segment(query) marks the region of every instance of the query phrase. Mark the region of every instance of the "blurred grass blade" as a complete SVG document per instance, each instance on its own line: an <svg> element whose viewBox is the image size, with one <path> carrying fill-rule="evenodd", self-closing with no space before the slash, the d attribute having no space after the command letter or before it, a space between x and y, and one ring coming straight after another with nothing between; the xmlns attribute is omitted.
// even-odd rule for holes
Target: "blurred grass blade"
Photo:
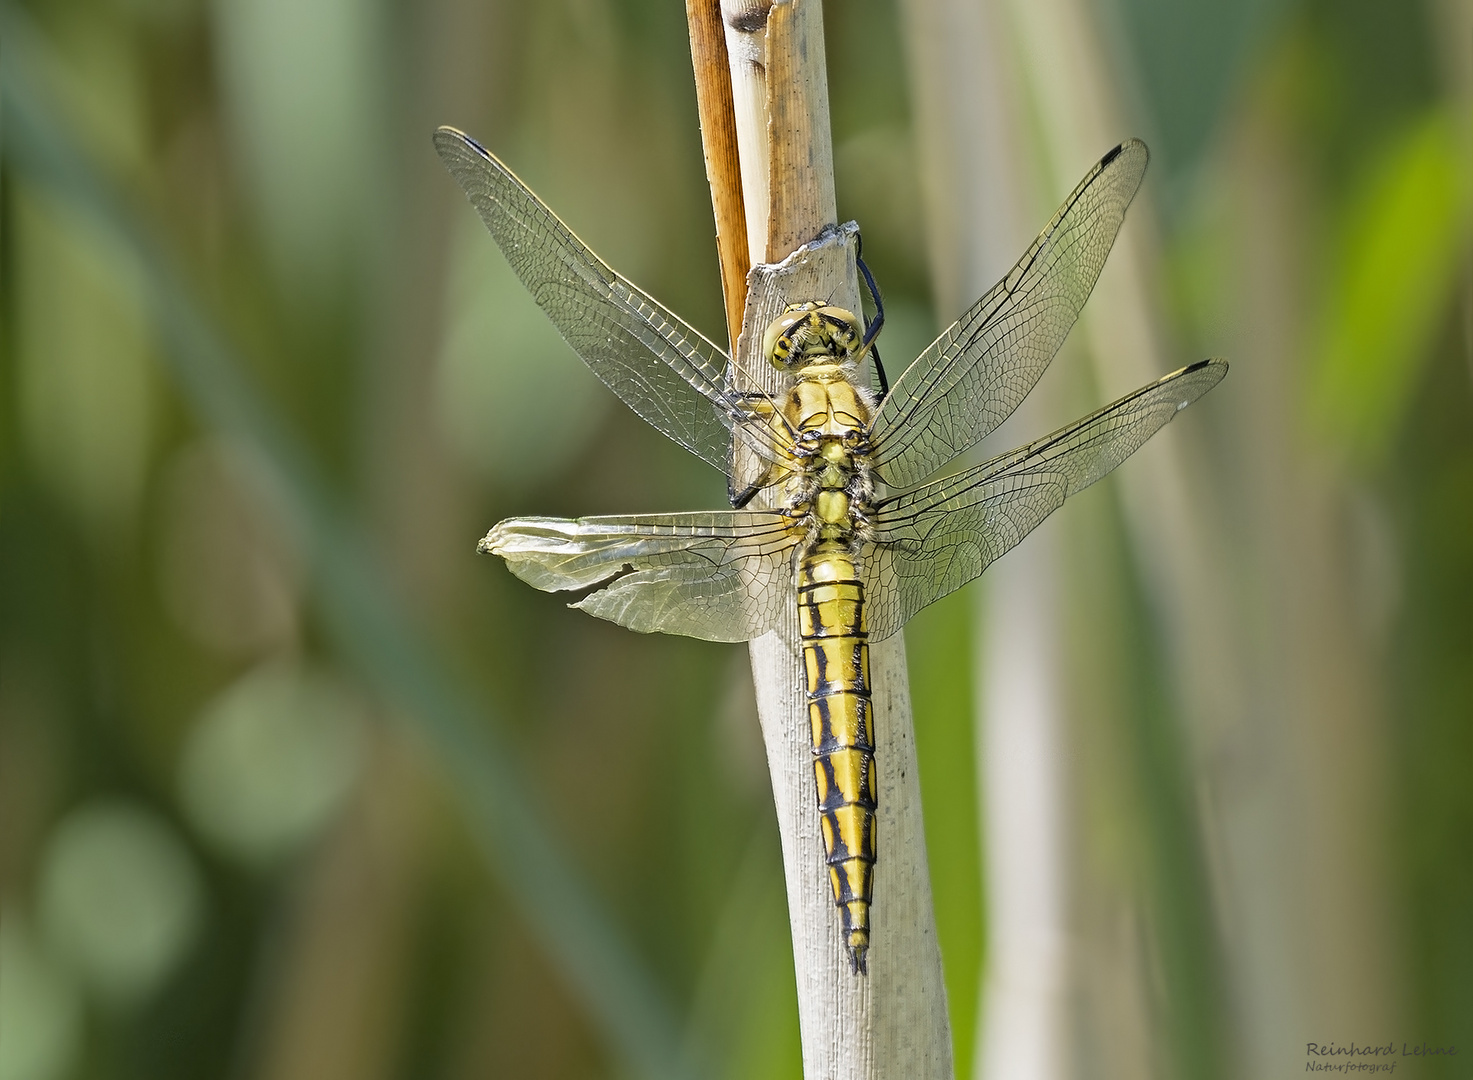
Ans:
<svg viewBox="0 0 1473 1080"><path fill-rule="evenodd" d="M1473 212L1470 180L1461 151L1457 119L1440 108L1421 117L1387 145L1368 156L1366 176L1342 217L1335 264L1311 353L1314 361L1307 404L1312 425L1363 461L1380 462L1400 427L1424 367L1433 354L1429 344L1443 317L1466 252Z"/></svg>
<svg viewBox="0 0 1473 1080"><path fill-rule="evenodd" d="M93 167L46 93L45 43L18 12L0 5L0 27L8 52L0 77L5 116L3 154L10 166L94 223L138 265L163 338L168 372L202 424L242 443L256 455L307 555L313 598L335 647L432 748L459 795L485 858L582 1002L614 1054L632 1074L649 1077L684 1077L680 1030L660 991L544 823L519 778L520 768L495 732L487 711L450 677L396 604L385 584L392 578L374 563L367 544L307 453L250 381L233 348L202 308L144 222Z"/></svg>

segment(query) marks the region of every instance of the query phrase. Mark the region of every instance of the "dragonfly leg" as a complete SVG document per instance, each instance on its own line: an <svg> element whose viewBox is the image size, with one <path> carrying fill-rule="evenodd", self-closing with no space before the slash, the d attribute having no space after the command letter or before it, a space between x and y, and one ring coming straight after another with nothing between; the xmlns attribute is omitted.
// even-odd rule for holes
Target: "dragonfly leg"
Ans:
<svg viewBox="0 0 1473 1080"><path fill-rule="evenodd" d="M862 243L857 239L856 263L864 279L876 310L875 318L867 324L858 356L862 356L866 350L870 351L879 385L879 396L881 400L888 394L888 381L875 340L883 327L884 321L884 310L881 295L870 271L861 256Z"/></svg>
<svg viewBox="0 0 1473 1080"><path fill-rule="evenodd" d="M734 509L744 509L764 486L761 480L755 482L745 488L741 492L736 491L729 476L728 481L728 488L730 503Z"/></svg>

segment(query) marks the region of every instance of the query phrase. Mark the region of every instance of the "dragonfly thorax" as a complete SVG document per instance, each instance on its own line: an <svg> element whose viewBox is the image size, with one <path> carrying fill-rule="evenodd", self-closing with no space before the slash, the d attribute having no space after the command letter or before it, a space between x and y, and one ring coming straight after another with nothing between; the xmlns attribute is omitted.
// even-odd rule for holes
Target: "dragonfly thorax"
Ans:
<svg viewBox="0 0 1473 1080"><path fill-rule="evenodd" d="M856 450L865 436L872 413L872 402L868 393L845 378L837 365L825 364L806 367L786 395L783 413L796 441L801 445L816 447L823 437L847 438Z"/></svg>
<svg viewBox="0 0 1473 1080"><path fill-rule="evenodd" d="M792 468L786 501L788 513L803 522L808 546L832 542L847 550L860 543L865 532L868 508L873 499L868 436L874 405L870 392L848 380L848 366L832 362L811 364L800 369L783 402L782 422L792 434Z"/></svg>

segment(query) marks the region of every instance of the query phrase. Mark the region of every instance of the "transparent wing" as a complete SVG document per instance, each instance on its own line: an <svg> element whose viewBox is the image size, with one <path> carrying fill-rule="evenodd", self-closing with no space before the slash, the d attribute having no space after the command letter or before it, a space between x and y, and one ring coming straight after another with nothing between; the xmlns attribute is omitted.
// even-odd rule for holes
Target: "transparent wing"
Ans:
<svg viewBox="0 0 1473 1080"><path fill-rule="evenodd" d="M580 519L525 518L502 521L482 540L478 550L501 556L516 575L545 592L601 587L572 606L640 632L664 632L715 641L742 641L757 637L776 627L794 602L791 554L800 536L783 515L762 512L730 511L646 516L595 517Z"/></svg>
<svg viewBox="0 0 1473 1080"><path fill-rule="evenodd" d="M434 137L436 149L472 203L515 272L561 334L598 377L633 410L656 429L722 471L727 469L732 424L747 417L727 392L727 355L713 343L605 264L562 223L509 169L471 138L454 128L440 127Z"/></svg>
<svg viewBox="0 0 1473 1080"><path fill-rule="evenodd" d="M1143 142L1134 139L1114 148L1085 177L1013 269L909 366L884 400L872 428L871 444L879 475L896 490L917 484L997 427L1027 395L1058 350L1092 290L1147 165L1148 153Z"/></svg>
<svg viewBox="0 0 1473 1080"><path fill-rule="evenodd" d="M880 639L894 632L923 607L976 578L1070 496L1110 472L1180 411L1218 383L1227 371L1227 363L1211 359L1177 371L1040 440L968 470L881 501L872 514L875 541L864 557L868 622L872 638Z"/></svg>

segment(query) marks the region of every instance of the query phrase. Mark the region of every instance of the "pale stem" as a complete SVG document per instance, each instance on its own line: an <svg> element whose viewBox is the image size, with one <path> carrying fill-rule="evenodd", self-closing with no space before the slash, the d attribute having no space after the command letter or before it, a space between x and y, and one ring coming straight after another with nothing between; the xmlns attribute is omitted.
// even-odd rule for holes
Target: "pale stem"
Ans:
<svg viewBox="0 0 1473 1080"><path fill-rule="evenodd" d="M977 728L978 782L986 889L986 970L979 1000L974 1076L981 1080L1054 1080L1068 1074L1068 816L1062 748L1064 718L1057 688L1061 682L1059 614L1055 586L1061 559L1050 521L989 574L977 608L981 631ZM948 0L909 0L905 12L935 279L943 324L965 308L1002 276L1030 239L1021 199L1021 141L1007 106L1008 52L1002 43L998 5ZM1039 387L1017 412L1037 419L1028 432L1047 430L1052 418L1039 406L1047 388Z"/></svg>
<svg viewBox="0 0 1473 1080"><path fill-rule="evenodd" d="M731 75L731 82L750 266L767 262L768 217L770 209L769 158L765 40L769 3L765 0L721 0L721 10Z"/></svg>
<svg viewBox="0 0 1473 1080"><path fill-rule="evenodd" d="M903 644L900 634L870 646L879 770L878 855L868 976L853 975L825 865L817 806L804 676L798 656L786 642L797 639L791 628L750 643L754 680L778 813L796 968L805 1076L818 1080L872 1080L889 1077L945 1080L952 1076L950 1036L930 889ZM756 390L767 365L756 355L764 329L788 304L823 297L857 312L860 304L853 230L837 230L798 253L836 220L821 8L817 0L772 4L723 2L752 273L734 363L739 386Z"/></svg>

